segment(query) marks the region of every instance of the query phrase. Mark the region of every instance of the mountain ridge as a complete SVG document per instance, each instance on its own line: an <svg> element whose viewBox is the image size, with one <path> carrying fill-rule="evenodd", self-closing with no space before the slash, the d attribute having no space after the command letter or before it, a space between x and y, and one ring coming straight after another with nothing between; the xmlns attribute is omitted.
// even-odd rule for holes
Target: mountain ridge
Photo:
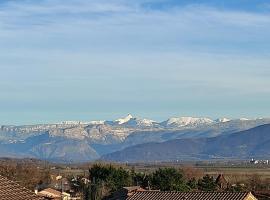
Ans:
<svg viewBox="0 0 270 200"><path fill-rule="evenodd" d="M125 118L119 118L123 120L103 121L98 121L86 123L75 121L70 121L52 124L25 125L17 126L9 126L3 125L0 129L0 146L7 155L9 154L21 156L34 157L40 159L66 160L70 161L69 155L73 160L95 160L106 154L115 152L131 146L151 142L164 142L175 139L202 138L209 138L221 135L227 135L244 130L250 129L260 125L270 123L270 119L266 119L244 120L240 119L232 120L225 119L219 120L213 120L208 118L182 117L172 119L174 124L164 124L164 122L155 122L154 120L142 119L129 115ZM82 151L75 156L73 153L74 150L73 145L78 145Z"/></svg>
<svg viewBox="0 0 270 200"><path fill-rule="evenodd" d="M222 135L211 138L194 138L170 140L165 142L157 143L148 143L132 146L120 151L119 151L103 156L103 160L108 160L125 162L152 161L164 161L175 160L210 159L216 158L217 159L246 159L254 157L265 158L269 158L270 154L270 131L270 124L266 124L251 129L230 134L231 135Z"/></svg>

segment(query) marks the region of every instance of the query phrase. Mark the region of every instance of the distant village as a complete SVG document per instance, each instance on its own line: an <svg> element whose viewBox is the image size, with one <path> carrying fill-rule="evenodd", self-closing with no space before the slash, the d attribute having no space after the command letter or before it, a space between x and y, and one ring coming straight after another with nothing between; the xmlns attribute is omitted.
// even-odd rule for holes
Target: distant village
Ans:
<svg viewBox="0 0 270 200"><path fill-rule="evenodd" d="M75 178L70 181L70 180L61 176L52 177L52 183L45 188L39 187L35 188L34 192L25 188L17 183L6 178L0 175L0 200L9 200L11 196L12 199L19 200L74 200L102 199L98 197L87 197L82 193L71 188L75 188L80 186L75 183L81 182L85 185L90 185L90 180L86 178L80 178L82 179ZM215 192L211 191L198 193L198 191L194 192L166 191L157 190L153 190L149 188L143 188L140 186L132 186L124 187L114 192L110 197L106 197L103 199L110 200L136 200L167 199L171 200L176 199L180 199L195 200L199 198L208 199L221 199L240 200L244 199L249 200L256 200L256 197L250 192L228 192L224 192L228 187L228 183L223 175L219 175L215 181L217 187Z"/></svg>
<svg viewBox="0 0 270 200"><path fill-rule="evenodd" d="M171 200L176 199L197 200L201 199L242 200L262 200L270 198L270 178L264 178L257 175L248 176L240 180L228 174L208 174L191 166L185 167L177 167L173 166L163 167L143 171L141 166L137 167L105 163L99 163L93 164L79 168L61 165L61 167L50 165L44 167L27 162L21 163L10 161L6 164L2 161L0 164L0 200L10 200L10 198L17 200L117 200ZM249 162L251 166L254 165L268 165L269 161L251 159Z"/></svg>
<svg viewBox="0 0 270 200"><path fill-rule="evenodd" d="M256 164L269 165L270 164L269 160L261 160L251 159L250 162L251 164L255 164L256 166Z"/></svg>

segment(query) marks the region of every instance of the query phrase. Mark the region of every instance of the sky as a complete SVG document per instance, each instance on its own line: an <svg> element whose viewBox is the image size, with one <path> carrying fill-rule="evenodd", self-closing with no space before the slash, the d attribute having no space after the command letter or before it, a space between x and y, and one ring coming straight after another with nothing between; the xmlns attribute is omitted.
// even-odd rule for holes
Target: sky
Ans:
<svg viewBox="0 0 270 200"><path fill-rule="evenodd" d="M137 117L154 119L158 121L165 120L170 117L184 116L209 117L213 118L224 117L232 118L245 117L253 118L270 116L270 0L124 0L0 0L0 124L28 124L57 122L67 120L79 120L84 121L119 118L130 113Z"/></svg>

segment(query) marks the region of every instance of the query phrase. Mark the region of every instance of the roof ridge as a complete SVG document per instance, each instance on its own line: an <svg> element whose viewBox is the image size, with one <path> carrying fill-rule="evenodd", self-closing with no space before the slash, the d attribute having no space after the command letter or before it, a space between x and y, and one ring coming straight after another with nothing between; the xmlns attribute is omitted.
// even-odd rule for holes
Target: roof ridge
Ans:
<svg viewBox="0 0 270 200"><path fill-rule="evenodd" d="M237 200L243 200L247 197L249 197L251 193L249 192L190 192L170 191L138 191L134 193L134 194L127 198L127 200L156 200L158 196L158 200L174 200L178 199L180 200L184 199L189 200L206 200L204 199L213 200L217 200L215 199L224 200L232 199ZM256 198L253 199L256 200Z"/></svg>
<svg viewBox="0 0 270 200"><path fill-rule="evenodd" d="M237 194L242 193L249 193L251 192L240 191L242 192L227 191L229 192L223 191L213 191L215 192L207 191L193 191L189 192L173 191L166 191L150 190L147 190L143 191L137 191L138 193L141 192L152 192L167 193L239 193Z"/></svg>

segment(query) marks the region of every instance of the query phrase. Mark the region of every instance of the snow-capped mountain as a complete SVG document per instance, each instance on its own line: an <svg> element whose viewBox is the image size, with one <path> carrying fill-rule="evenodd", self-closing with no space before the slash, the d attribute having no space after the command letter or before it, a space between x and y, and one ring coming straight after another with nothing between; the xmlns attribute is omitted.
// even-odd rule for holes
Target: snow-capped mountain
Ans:
<svg viewBox="0 0 270 200"><path fill-rule="evenodd" d="M105 121L104 123L108 125L114 126L118 126L130 128L130 127L137 128L146 128L157 127L158 125L158 123L153 120L149 119L142 119L134 117L130 114L129 113L126 117L117 119L118 120L110 121Z"/></svg>
<svg viewBox="0 0 270 200"><path fill-rule="evenodd" d="M126 117L122 118L120 118L114 121L115 123L120 125L126 123L132 119L133 119L133 116L130 114L129 113Z"/></svg>
<svg viewBox="0 0 270 200"><path fill-rule="evenodd" d="M117 124L120 124L124 126L131 127L138 127L143 128L143 127L147 128L148 127L152 127L158 124L158 123L153 120L149 119L142 119L134 117L131 117L133 116L129 114L128 116L122 119L119 119L115 121L117 122L121 122Z"/></svg>
<svg viewBox="0 0 270 200"><path fill-rule="evenodd" d="M148 119L140 119L134 118L132 119L127 123L130 124L137 126L144 127L144 126L146 127L150 127L156 125L157 123L156 121Z"/></svg>
<svg viewBox="0 0 270 200"><path fill-rule="evenodd" d="M238 120L243 121L247 121L251 119L246 118L241 118Z"/></svg>
<svg viewBox="0 0 270 200"><path fill-rule="evenodd" d="M89 124L89 122L77 121L62 121L64 122L60 122L59 124L66 125L84 125Z"/></svg>
<svg viewBox="0 0 270 200"><path fill-rule="evenodd" d="M220 118L216 120L214 120L218 123L225 123L231 121L230 119L226 118Z"/></svg>
<svg viewBox="0 0 270 200"><path fill-rule="evenodd" d="M92 125L101 125L105 123L105 120L99 120L97 121L90 121L89 124Z"/></svg>
<svg viewBox="0 0 270 200"><path fill-rule="evenodd" d="M226 118L222 118L215 120L208 118L186 117L173 117L160 123L150 119L143 119L135 117L129 114L125 117L116 120L106 121L105 120L84 122L78 121L67 121L59 123L15 126L4 125L0 127L0 147L6 151L10 151L19 155L21 152L16 149L26 149L27 155L43 159L48 159L57 158L66 152L70 151L68 155L73 155L74 147L67 144L78 144L82 148L81 152L84 152L84 160L89 151L89 160L96 158L101 155L122 149L134 145L149 142L163 142L168 140L186 138L194 138L213 137L224 134L230 134L234 132L245 130L261 125L270 123L270 119L263 118L251 119L235 119L231 120ZM65 150L61 150L63 144ZM59 150L55 151L56 147Z"/></svg>
<svg viewBox="0 0 270 200"><path fill-rule="evenodd" d="M203 118L185 117L177 117L179 118L174 117L169 119L168 120L161 123L161 124L166 126L167 127L192 127L201 125L205 125L210 124L215 122L211 119L207 118Z"/></svg>

